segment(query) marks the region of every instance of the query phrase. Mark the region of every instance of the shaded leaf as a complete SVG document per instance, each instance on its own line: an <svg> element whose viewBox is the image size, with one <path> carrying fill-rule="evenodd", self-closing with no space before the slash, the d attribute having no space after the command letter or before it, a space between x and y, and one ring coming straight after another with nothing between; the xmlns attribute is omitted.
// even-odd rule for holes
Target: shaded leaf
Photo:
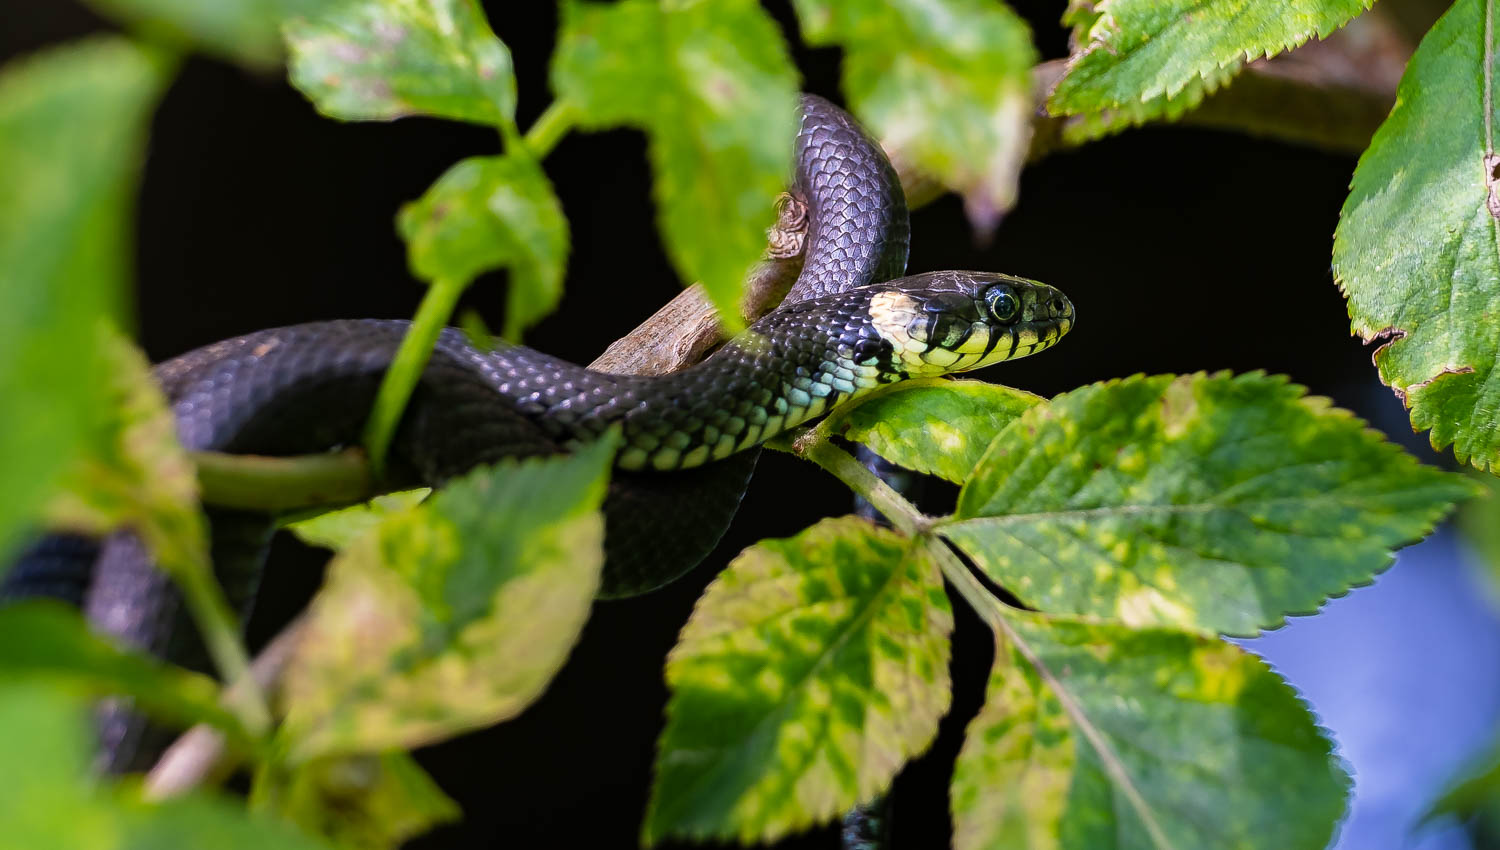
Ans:
<svg viewBox="0 0 1500 850"><path fill-rule="evenodd" d="M130 265L128 217L150 112L168 76L155 56L121 38L99 38L51 50L9 65L0 75L0 396L11 415L0 417L0 467L6 471L0 498L0 570L11 561L5 555L23 524L32 521L70 460L93 431L107 407L99 396L105 365L97 344L97 327L103 317L120 313Z"/></svg>
<svg viewBox="0 0 1500 850"><path fill-rule="evenodd" d="M1162 624L1248 635L1282 622L1286 614L1312 612L1328 597L1369 581L1392 561L1391 549L1423 537L1456 501L1474 494L1474 486L1461 477L1424 466L1350 415L1281 378L1258 373L1201 375L1140 377L1086 386L1029 411L999 435L960 494L956 516L939 527L990 575L1030 605L1045 611L1093 615L1137 625Z"/></svg>
<svg viewBox="0 0 1500 850"><path fill-rule="evenodd" d="M765 250L765 232L774 220L774 200L790 181L796 110L796 75L779 28L754 0L658 4L649 0L629 0L611 5L570 1L562 4L562 24L552 69L553 89L576 107L580 125L592 129L626 124L642 128L649 136L661 230L670 256L683 278L702 282L728 329L742 328L739 307L745 274Z"/></svg>
<svg viewBox="0 0 1500 850"><path fill-rule="evenodd" d="M348 0L286 23L290 82L307 96L324 115L345 120L387 120L416 114L507 127L514 120L516 86L510 53L494 34L476 0Z"/></svg>
<svg viewBox="0 0 1500 850"><path fill-rule="evenodd" d="M1357 167L1335 237L1333 264L1335 276L1347 297L1352 331L1367 341L1382 341L1374 356L1381 377L1409 406L1414 429L1430 429L1433 447L1452 445L1456 457L1481 469L1500 471L1500 326L1500 252L1494 237L1500 202L1493 184L1494 163L1487 156L1494 108L1484 84L1496 66L1491 45L1485 43L1485 5L1477 0L1458 0L1427 34L1410 62L1399 86L1397 103Z"/></svg>
<svg viewBox="0 0 1500 850"><path fill-rule="evenodd" d="M316 516L288 523L285 527L305 543L338 551L344 549L391 514L404 511L422 502L431 492L429 487L384 494L364 503L323 513Z"/></svg>
<svg viewBox="0 0 1500 850"><path fill-rule="evenodd" d="M1073 2L1064 21L1074 26L1079 51L1048 99L1048 109L1055 114L1093 114L1096 119L1071 126L1066 133L1074 143L1128 124L1138 124L1153 118L1176 118L1231 79L1248 61L1284 52L1314 37L1324 37L1369 7L1374 0L1293 0L1283 3L1251 3L1229 0L1102 0L1096 3Z"/></svg>
<svg viewBox="0 0 1500 850"><path fill-rule="evenodd" d="M971 220L988 229L1015 202L1019 172L1029 147L1033 111L1032 68L1038 59L1026 22L1003 3L978 0L799 0L795 3L805 40L814 45L838 44L844 48L843 84L853 108L871 127L894 162L936 178L943 186L963 194Z"/></svg>
<svg viewBox="0 0 1500 850"><path fill-rule="evenodd" d="M24 767L24 781L0 782L0 822L5 825L0 848L63 848L70 850L156 850L205 847L227 850L312 850L326 846L293 832L287 825L248 814L243 807L200 792L160 804L144 804L127 788L103 783L89 769L91 729L85 702L35 684L0 684L0 764Z"/></svg>
<svg viewBox="0 0 1500 850"><path fill-rule="evenodd" d="M1326 846L1346 803L1350 782L1327 737L1298 696L1257 657L1218 639L1163 629L1134 630L1119 626L1012 612L1006 615L984 707L971 723L954 771L951 799L955 850L986 848L1066 848L1070 850L1112 850L1116 848L1309 848Z"/></svg>
<svg viewBox="0 0 1500 850"><path fill-rule="evenodd" d="M567 457L528 460L483 467L451 483L423 504L390 515L344 550L331 564L328 582L311 604L308 626L286 676L287 717L283 731L294 759L411 747L516 715L535 699L566 658L591 607L602 564L603 521L599 510L614 449L608 439Z"/></svg>
<svg viewBox="0 0 1500 850"><path fill-rule="evenodd" d="M832 817L884 790L905 761L927 748L949 703L948 641L953 619L937 567L921 545L854 517L825 520L790 539L761 541L736 558L699 601L667 663L666 678L672 693L659 746L656 778L643 829L647 843L669 836L767 841Z"/></svg>
<svg viewBox="0 0 1500 850"><path fill-rule="evenodd" d="M536 160L523 153L504 156L467 158L454 165L419 199L402 207L397 226L407 242L412 273L428 281L447 280L468 281L488 270L505 267L510 269L503 336L516 341L523 330L553 310L561 297L568 246L568 224L550 182Z"/></svg>
<svg viewBox="0 0 1500 850"><path fill-rule="evenodd" d="M192 572L211 573L206 522L198 506L198 485L194 467L177 440L174 420L142 354L116 332L103 330L101 348L108 359L107 374L95 393L110 418L64 476L60 488L46 508L48 525L99 537L121 527L129 527L138 533L162 569L179 576Z"/></svg>
<svg viewBox="0 0 1500 850"><path fill-rule="evenodd" d="M265 67L279 62L282 55L280 24L290 15L311 13L333 4L339 0L177 0L85 0L88 4L101 12L126 22L152 39L187 46L199 46L218 55L254 66Z"/></svg>
<svg viewBox="0 0 1500 850"><path fill-rule="evenodd" d="M437 825L457 820L461 813L456 805L408 753L394 751L381 754L320 759L297 770L289 787L284 790L280 813L310 832L326 837L341 847L368 850L399 847L406 839L422 834Z"/></svg>
<svg viewBox="0 0 1500 850"><path fill-rule="evenodd" d="M903 381L836 410L819 426L827 433L865 444L888 461L919 472L936 475L959 484L967 478L994 437L1022 413L1044 400L1030 393L981 381L932 378Z"/></svg>
<svg viewBox="0 0 1500 850"><path fill-rule="evenodd" d="M97 636L78 610L52 601L32 601L0 607L0 681L40 680L89 697L132 696L141 709L175 725L186 727L204 721L244 740L244 732L237 720L220 705L218 684L206 676L174 667L154 658L118 647Z"/></svg>

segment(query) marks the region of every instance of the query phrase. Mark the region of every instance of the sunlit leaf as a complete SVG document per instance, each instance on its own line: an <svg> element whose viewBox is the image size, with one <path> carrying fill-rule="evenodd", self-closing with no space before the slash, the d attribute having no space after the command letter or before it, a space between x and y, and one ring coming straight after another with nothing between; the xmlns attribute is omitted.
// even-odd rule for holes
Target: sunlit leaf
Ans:
<svg viewBox="0 0 1500 850"><path fill-rule="evenodd" d="M343 551L330 566L329 580L310 607L308 626L286 677L287 720L283 730L294 759L411 747L516 715L538 696L566 658L589 611L602 567L603 519L599 512L614 448L604 440L572 456L512 462L480 468L448 485L425 503L388 516Z"/></svg>
<svg viewBox="0 0 1500 850"><path fill-rule="evenodd" d="M1133 624L1163 624L1245 635L1281 623L1287 614L1312 612L1327 598L1369 581L1392 561L1391 549L1422 538L1455 502L1475 493L1471 481L1425 466L1350 415L1281 378L1258 373L1201 375L1138 377L1080 388L1026 412L995 440L961 493L955 518L940 525L940 532L961 546L994 580L1043 611L1094 615Z"/></svg>
<svg viewBox="0 0 1500 850"><path fill-rule="evenodd" d="M959 484L967 478L994 437L1022 413L1044 400L1030 393L980 381L935 378L903 381L832 413L820 427L827 433L865 444L888 461L919 472L936 475Z"/></svg>
<svg viewBox="0 0 1500 850"><path fill-rule="evenodd" d="M123 526L137 532L162 568L175 574L210 570L206 521L198 507L198 487L195 469L176 438L175 421L141 353L118 334L105 331L100 348L108 358L104 380L94 391L109 420L94 436L64 476L59 489L47 507L47 523L53 527L100 536Z"/></svg>
<svg viewBox="0 0 1500 850"><path fill-rule="evenodd" d="M326 837L340 847L367 850L400 847L405 840L421 834L442 823L458 820L461 811L409 754L397 751L382 754L335 757L319 760L300 768L289 786L283 790L279 812L312 833Z"/></svg>
<svg viewBox="0 0 1500 850"><path fill-rule="evenodd" d="M155 40L205 49L216 54L254 66L269 66L279 61L282 55L280 26L288 16L309 13L334 4L340 0L85 0L88 4L103 13L124 21Z"/></svg>
<svg viewBox="0 0 1500 850"><path fill-rule="evenodd" d="M365 503L324 513L310 518L288 523L285 527L305 543L338 551L344 549L391 514L401 512L418 504L430 494L430 488L420 488L381 495Z"/></svg>
<svg viewBox="0 0 1500 850"><path fill-rule="evenodd" d="M796 75L779 28L754 0L723 0L659 4L650 0L632 0L610 5L570 1L562 4L562 24L551 75L557 95L574 105L582 127L638 126L648 133L661 231L669 253L684 279L701 281L728 327L737 328L744 277L766 248L765 230L774 222L774 200L790 181L796 112Z"/></svg>
<svg viewBox="0 0 1500 850"><path fill-rule="evenodd" d="M1495 112L1488 80L1496 68L1493 44L1486 44L1486 5L1478 0L1458 0L1424 38L1401 81L1397 103L1358 165L1336 234L1333 257L1335 275L1347 297L1353 332L1365 340L1383 342L1373 355L1381 377L1407 403L1415 429L1430 429L1433 446L1452 446L1457 459L1500 473L1500 250L1495 239L1500 202L1495 176L1500 163L1489 140Z"/></svg>
<svg viewBox="0 0 1500 850"><path fill-rule="evenodd" d="M244 735L238 722L220 705L218 685L210 678L113 645L97 635L77 610L51 601L33 601L0 607L0 681L40 680L88 697L132 696L140 708L164 720L183 726L205 721L231 733Z"/></svg>
<svg viewBox="0 0 1500 850"><path fill-rule="evenodd" d="M170 848L214 848L218 850L315 850L326 846L299 834L285 824L248 814L242 806L200 792L160 804L142 803L131 789L101 782L89 769L91 728L87 703L43 686L0 683L0 762L17 774L0 784L0 821L5 827L0 847L30 850L53 848L72 850L166 850Z"/></svg>
<svg viewBox="0 0 1500 850"><path fill-rule="evenodd" d="M1296 694L1257 657L1218 639L1163 629L1142 630L1014 612L1006 616L1005 638L999 642L984 707L971 723L954 771L951 799L955 850L990 848L1056 848L1060 850L1102 850L1190 848L1318 848L1326 846L1345 806L1350 783L1326 736Z"/></svg>
<svg viewBox="0 0 1500 850"><path fill-rule="evenodd" d="M44 498L106 410L100 391L105 365L96 340L101 318L122 312L130 265L128 220L150 111L168 77L162 62L149 52L120 38L100 38L56 49L10 64L0 74L0 395L9 414L0 418L0 462L6 485L0 489L0 565L7 565L20 526L36 518Z"/></svg>
<svg viewBox="0 0 1500 850"><path fill-rule="evenodd" d="M503 336L516 341L523 330L553 310L561 297L568 246L568 224L551 184L536 161L523 153L504 156L467 158L453 166L418 200L404 206L398 218L399 229L407 242L412 272L423 279L469 281L482 272L501 267L510 268Z"/></svg>
<svg viewBox="0 0 1500 850"><path fill-rule="evenodd" d="M1074 0L1064 21L1074 26L1079 49L1070 62L1069 69L1051 93L1047 107L1055 114L1092 115L1093 120L1069 128L1073 142L1128 124L1138 124L1153 118L1175 118L1199 103L1206 94L1227 83L1248 61L1284 52L1314 37L1324 37L1369 7L1374 0L1292 0L1280 3L1233 0L1108 0L1088 4Z"/></svg>
<svg viewBox="0 0 1500 850"><path fill-rule="evenodd" d="M936 566L921 545L854 517L826 520L787 540L765 540L744 552L708 587L667 662L666 677L672 693L659 746L656 780L643 831L648 843L669 836L767 841L832 817L884 790L904 762L928 747L949 704L948 655L952 616Z"/></svg>
<svg viewBox="0 0 1500 850"><path fill-rule="evenodd" d="M286 27L290 79L325 115L346 120L387 120L415 114L501 126L513 122L517 88L509 51L493 33L477 0L346 0L289 22Z"/></svg>
<svg viewBox="0 0 1500 850"><path fill-rule="evenodd" d="M844 48L844 86L854 111L868 123L894 162L932 177L964 196L971 219L987 228L1015 203L1019 172L1029 146L1034 103L1031 72L1037 58L1026 23L1005 4L984 0L796 0L804 38L812 45L837 44Z"/></svg>

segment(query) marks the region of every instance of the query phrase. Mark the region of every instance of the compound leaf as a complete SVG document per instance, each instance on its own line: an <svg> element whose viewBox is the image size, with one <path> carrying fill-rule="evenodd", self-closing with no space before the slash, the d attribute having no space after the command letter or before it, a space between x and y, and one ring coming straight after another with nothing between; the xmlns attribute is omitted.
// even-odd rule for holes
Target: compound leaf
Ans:
<svg viewBox="0 0 1500 850"><path fill-rule="evenodd" d="M1257 657L1215 638L1165 629L1132 630L1121 626L1010 612L1005 615L984 707L971 723L954 771L951 799L955 850L987 848L1053 848L1073 850L1324 847L1346 803L1350 782L1327 737L1295 693Z"/></svg>
<svg viewBox="0 0 1500 850"><path fill-rule="evenodd" d="M514 119L517 90L509 51L492 31L477 0L353 0L291 20L285 26L291 83L306 95L324 115L345 120L388 120L405 116L422 115L508 127Z"/></svg>
<svg viewBox="0 0 1500 850"><path fill-rule="evenodd" d="M643 128L649 136L661 230L670 256L684 279L701 281L728 328L741 328L739 305L746 272L765 250L765 230L773 221L773 202L791 177L796 101L796 75L778 27L756 1L746 0L660 4L646 0L629 0L611 5L573 1L562 5L562 24L551 77L559 97L575 106L581 127L602 128L624 124Z"/></svg>
<svg viewBox="0 0 1500 850"><path fill-rule="evenodd" d="M567 457L535 459L483 467L451 483L425 503L388 516L333 559L328 582L312 603L307 629L286 676L287 716L284 731L293 759L408 748L516 715L538 696L566 658L591 607L603 561L601 506L614 446L607 439Z"/></svg>
<svg viewBox="0 0 1500 850"><path fill-rule="evenodd" d="M827 433L865 444L888 461L918 472L936 475L958 484L965 481L995 436L1021 414L1044 400L1030 393L981 381L934 378L904 381L874 393L831 414L820 427Z"/></svg>
<svg viewBox="0 0 1500 850"><path fill-rule="evenodd" d="M885 789L904 762L928 747L949 704L948 657L952 615L936 565L921 544L852 516L822 521L790 539L762 541L738 556L701 597L666 665L666 678L672 692L659 748L656 779L643 828L646 842L669 836L767 841L835 816Z"/></svg>
<svg viewBox="0 0 1500 850"><path fill-rule="evenodd" d="M1136 625L1163 624L1215 632L1250 634L1282 622L1287 613L1310 613L1328 597L1369 581L1392 561L1391 549L1423 537L1456 501L1475 494L1475 486L1459 476L1426 467L1345 412L1278 376L1203 375L1139 377L1082 387L1029 410L997 437L960 494L955 517L938 526L990 575L1030 605L1049 612L1093 615Z"/></svg>
<svg viewBox="0 0 1500 850"><path fill-rule="evenodd" d="M398 217L398 228L408 244L409 260L413 273L429 281L443 279L467 282L484 271L508 266L510 272L503 335L512 340L554 308L561 297L568 246L568 225L552 185L538 163L524 152L510 155L464 159L449 169L420 199L404 206Z"/></svg>
<svg viewBox="0 0 1500 850"><path fill-rule="evenodd" d="M1371 6L1374 0L1293 0L1275 3L1216 0L1103 0L1097 3L1073 2L1064 21L1074 26L1075 40L1081 47L1049 97L1048 109L1056 114L1093 115L1097 120L1073 126L1069 135L1072 142L1099 135L1125 124L1138 124L1153 118L1175 118L1199 103L1205 95L1226 83L1249 61L1286 51L1316 36L1322 38Z"/></svg>
<svg viewBox="0 0 1500 850"><path fill-rule="evenodd" d="M1034 107L1032 69L1038 58L1026 23L1005 4L974 0L800 0L796 4L804 38L813 45L838 44L844 48L843 84L854 110L869 124L898 168L928 175L964 197L969 216L977 225L988 229L1015 203L1019 173L1028 149Z"/></svg>
<svg viewBox="0 0 1500 850"><path fill-rule="evenodd" d="M121 38L98 38L47 51L11 64L0 75L0 395L11 415L0 417L0 468L5 469L5 486L0 489L0 565L9 565L8 552L22 526L32 520L66 467L98 427L106 406L99 394L106 368L97 330L103 318L120 314L130 266L128 217L150 113L169 76L161 59Z"/></svg>
<svg viewBox="0 0 1500 850"><path fill-rule="evenodd" d="M1500 161L1490 140L1495 113L1488 82L1497 65L1486 25L1487 5L1479 0L1459 0L1431 29L1412 58L1399 87L1397 103L1359 162L1334 240L1334 273L1347 297L1352 331L1367 341L1385 341L1373 355L1381 377L1407 404L1414 429L1430 429L1433 447L1452 445L1456 457L1481 469L1500 470L1500 262L1495 235L1500 206L1495 177Z"/></svg>

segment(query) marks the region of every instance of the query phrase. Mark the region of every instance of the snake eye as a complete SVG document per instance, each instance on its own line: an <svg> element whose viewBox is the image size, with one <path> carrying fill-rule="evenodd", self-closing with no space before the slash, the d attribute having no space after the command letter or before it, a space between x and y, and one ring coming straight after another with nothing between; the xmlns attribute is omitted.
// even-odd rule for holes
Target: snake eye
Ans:
<svg viewBox="0 0 1500 850"><path fill-rule="evenodd" d="M983 297L987 308L996 321L1007 324L1014 321L1018 317L1021 307L1020 301L1011 286L1004 284L998 284L986 290Z"/></svg>

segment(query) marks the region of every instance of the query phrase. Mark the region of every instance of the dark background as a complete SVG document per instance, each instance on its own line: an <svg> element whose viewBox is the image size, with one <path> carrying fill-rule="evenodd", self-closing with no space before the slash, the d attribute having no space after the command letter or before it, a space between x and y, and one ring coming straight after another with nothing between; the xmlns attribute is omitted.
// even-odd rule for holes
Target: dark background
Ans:
<svg viewBox="0 0 1500 850"><path fill-rule="evenodd" d="M1018 204L985 247L976 245L956 198L948 196L914 213L911 272L958 267L1002 271L1054 283L1079 307L1078 326L1057 350L982 374L1047 396L1088 382L1137 373L1259 369L1286 374L1420 448L1393 396L1378 384L1366 349L1348 334L1348 315L1328 269L1332 236L1354 159L1220 132L1154 126L1053 156L1025 170ZM331 317L409 317L421 296L393 227L394 213L461 157L498 151L493 131L422 118L383 124L342 124L322 118L276 74L259 76L210 59L190 60L156 115L140 201L136 300L140 339L154 361L259 328ZM513 722L421 751L420 758L464 810L464 821L416 842L421 846L635 846L664 702L661 661L706 583L737 551L763 537L791 535L819 517L848 512L850 495L828 475L784 455L766 452L734 526L710 560L677 584L638 600L599 603L572 658L541 700ZM545 161L571 224L573 248L563 306L527 337L534 348L585 363L672 296L679 286L655 233L643 136L621 132L569 135ZM966 724L978 707L991 650L984 628L958 605L954 703L934 748L902 772L894 791L895 847L936 847L948 844L946 782ZM518 123L525 129L551 99L545 81L556 29L551 4L488 4L493 27L513 52L520 88ZM3 58L112 26L77 4L52 0L11 0L0 36ZM285 539L278 542L264 605L251 629L262 640L317 586L321 556ZM807 90L840 100L837 51L802 48L787 2L769 4L787 31ZM1066 55L1061 2L1015 2L1034 28L1044 59ZM505 279L494 274L479 281L465 300L498 327ZM777 846L834 847L831 826Z"/></svg>

